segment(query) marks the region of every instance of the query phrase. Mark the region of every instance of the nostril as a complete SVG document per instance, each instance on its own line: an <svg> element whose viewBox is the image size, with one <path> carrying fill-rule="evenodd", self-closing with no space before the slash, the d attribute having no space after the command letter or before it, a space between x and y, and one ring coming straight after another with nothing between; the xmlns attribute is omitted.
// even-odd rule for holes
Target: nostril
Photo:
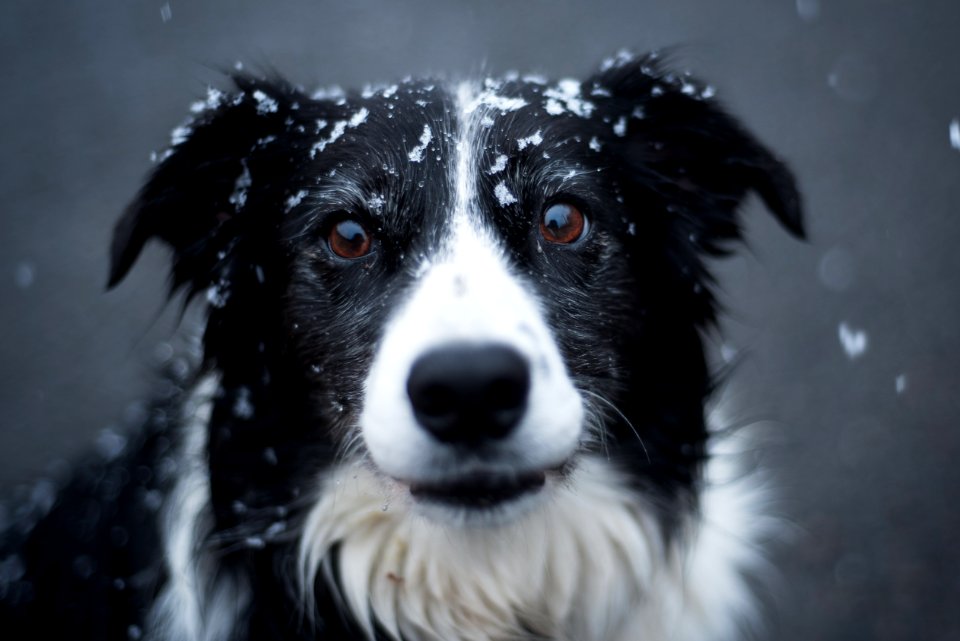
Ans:
<svg viewBox="0 0 960 641"><path fill-rule="evenodd" d="M450 443L464 443L503 438L512 432L524 414L530 386L529 366L525 358L514 349L501 345L467 344L454 344L428 352L415 361L407 381L407 391L416 420L438 440Z"/></svg>

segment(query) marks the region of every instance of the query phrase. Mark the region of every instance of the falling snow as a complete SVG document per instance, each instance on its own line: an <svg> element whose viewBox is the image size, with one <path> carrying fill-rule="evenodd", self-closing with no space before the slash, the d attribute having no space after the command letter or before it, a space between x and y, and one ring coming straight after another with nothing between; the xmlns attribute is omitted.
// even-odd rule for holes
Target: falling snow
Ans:
<svg viewBox="0 0 960 641"><path fill-rule="evenodd" d="M264 450L263 455L263 460L270 465L274 466L278 464L278 458L274 448L269 447Z"/></svg>
<svg viewBox="0 0 960 641"><path fill-rule="evenodd" d="M814 22L820 17L820 4L819 0L796 0L796 9L798 14L801 19L807 22Z"/></svg>
<svg viewBox="0 0 960 641"><path fill-rule="evenodd" d="M590 149L596 152L600 152L602 147L600 142L597 137L592 137L589 142L588 145Z"/></svg>
<svg viewBox="0 0 960 641"><path fill-rule="evenodd" d="M32 264L28 262L20 262L16 267L14 273L14 282L17 287L21 289L28 289L33 285L35 278L35 270Z"/></svg>
<svg viewBox="0 0 960 641"><path fill-rule="evenodd" d="M949 136L951 147L956 150L960 151L960 118L954 118L951 122L949 128Z"/></svg>
<svg viewBox="0 0 960 641"><path fill-rule="evenodd" d="M895 389L897 394L901 394L906 391L907 387L907 378L905 375L901 374L895 377Z"/></svg>
<svg viewBox="0 0 960 641"><path fill-rule="evenodd" d="M127 444L127 439L124 435L119 434L108 428L101 431L96 440L96 447L98 451L105 460L110 461L115 459L121 455L125 449Z"/></svg>
<svg viewBox="0 0 960 641"><path fill-rule="evenodd" d="M838 334L840 342L847 356L852 360L860 357L867 351L868 345L868 337L866 331L851 328L847 323L841 322L838 328Z"/></svg>

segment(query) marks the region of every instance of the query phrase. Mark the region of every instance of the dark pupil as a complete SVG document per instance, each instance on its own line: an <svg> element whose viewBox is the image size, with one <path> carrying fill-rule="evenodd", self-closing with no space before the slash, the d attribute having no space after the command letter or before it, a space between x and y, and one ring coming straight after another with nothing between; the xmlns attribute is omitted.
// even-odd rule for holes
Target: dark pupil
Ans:
<svg viewBox="0 0 960 641"><path fill-rule="evenodd" d="M351 220L347 220L337 224L336 229L337 234L353 249L359 249L365 243L366 233L364 228L359 224Z"/></svg>
<svg viewBox="0 0 960 641"><path fill-rule="evenodd" d="M557 237L564 236L566 228L571 224L570 218L571 216L571 207L567 205L553 205L544 213L544 226L551 234Z"/></svg>

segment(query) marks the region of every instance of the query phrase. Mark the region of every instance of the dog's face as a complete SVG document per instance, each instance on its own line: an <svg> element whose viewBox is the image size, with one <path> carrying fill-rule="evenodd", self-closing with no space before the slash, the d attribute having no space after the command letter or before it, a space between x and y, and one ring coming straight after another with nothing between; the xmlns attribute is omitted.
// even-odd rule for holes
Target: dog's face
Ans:
<svg viewBox="0 0 960 641"><path fill-rule="evenodd" d="M712 90L659 71L655 59L621 57L584 82L516 78L450 86L412 81L359 94L310 96L283 83L239 77L235 95L212 94L117 228L111 283L123 277L147 239L156 235L174 248L173 286L207 292L212 306L205 341L208 366L220 370L221 388L209 441L215 501L287 502L304 481L341 462L362 461L422 514L439 522L500 523L514 520L565 484L585 455L598 454L629 477L632 487L663 507L694 493L706 437L701 404L710 387L698 333L713 320L714 306L703 261L738 237L737 205L754 190L785 226L801 234L798 197L790 173L711 100Z"/></svg>

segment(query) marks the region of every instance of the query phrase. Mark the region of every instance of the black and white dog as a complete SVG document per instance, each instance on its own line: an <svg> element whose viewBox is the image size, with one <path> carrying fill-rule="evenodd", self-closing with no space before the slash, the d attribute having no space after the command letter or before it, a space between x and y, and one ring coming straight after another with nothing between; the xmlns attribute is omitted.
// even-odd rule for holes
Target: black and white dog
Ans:
<svg viewBox="0 0 960 641"><path fill-rule="evenodd" d="M146 242L156 237L172 248L172 288L208 297L202 362L176 398L156 404L145 429L114 456L83 464L55 498L17 507L0 560L0 637L212 641L287 639L445 641L604 641L734 639L752 606L746 574L759 563L764 493L755 481L722 470L729 458L717 455L703 409L712 386L701 335L712 328L716 308L705 263L739 238L738 205L754 191L787 229L802 236L800 201L791 173L713 100L713 89L664 70L656 57L621 54L584 82L515 76L454 85L410 80L357 93L305 92L283 81L236 74L232 92L209 91L115 229L110 286L122 281Z"/></svg>

